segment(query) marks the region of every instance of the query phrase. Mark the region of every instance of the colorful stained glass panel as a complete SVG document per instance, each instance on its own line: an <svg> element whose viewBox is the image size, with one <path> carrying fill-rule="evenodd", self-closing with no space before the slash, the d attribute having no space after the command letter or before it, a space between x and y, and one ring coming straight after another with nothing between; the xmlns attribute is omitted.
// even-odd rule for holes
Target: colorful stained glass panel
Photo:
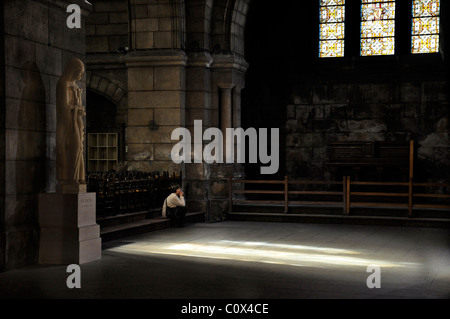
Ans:
<svg viewBox="0 0 450 319"><path fill-rule="evenodd" d="M363 4L362 7L362 20L364 21L366 20L395 19L395 3L393 2L390 2L386 3L377 3Z"/></svg>
<svg viewBox="0 0 450 319"><path fill-rule="evenodd" d="M417 18L413 19L413 35L426 34L438 34L439 32L439 28L440 20L437 16L432 18Z"/></svg>
<svg viewBox="0 0 450 319"><path fill-rule="evenodd" d="M396 3L392 0L362 0L361 11L361 56L380 55L391 55L395 53L395 23Z"/></svg>
<svg viewBox="0 0 450 319"><path fill-rule="evenodd" d="M328 41L320 41L319 46L320 53L320 57L343 57L344 55L344 40L332 40Z"/></svg>
<svg viewBox="0 0 450 319"><path fill-rule="evenodd" d="M435 53L439 51L440 6L440 0L413 0L412 38L411 46L413 54L428 53Z"/></svg>
<svg viewBox="0 0 450 319"><path fill-rule="evenodd" d="M344 22L345 12L344 6L332 6L328 7L321 7L320 10L320 23L335 23Z"/></svg>
<svg viewBox="0 0 450 319"><path fill-rule="evenodd" d="M439 16L440 14L440 0L423 0L421 1L414 1L413 4L413 17L420 17L435 16Z"/></svg>
<svg viewBox="0 0 450 319"><path fill-rule="evenodd" d="M439 51L439 35L426 35L424 36L413 36L412 39L412 48L413 46L412 52L413 54L424 53L434 53Z"/></svg>
<svg viewBox="0 0 450 319"><path fill-rule="evenodd" d="M361 27L363 33L366 38L383 37L393 37L395 34L395 20L381 20L377 21L366 21L362 22Z"/></svg>
<svg viewBox="0 0 450 319"><path fill-rule="evenodd" d="M388 37L384 38L367 38L361 40L361 55L365 56L380 55L393 55L395 52L395 39L392 37Z"/></svg>
<svg viewBox="0 0 450 319"><path fill-rule="evenodd" d="M320 27L320 39L322 40L326 40L343 39L344 37L344 24L342 23L338 23L334 24L321 24Z"/></svg>
<svg viewBox="0 0 450 319"><path fill-rule="evenodd" d="M345 5L345 0L320 0L320 6L328 6Z"/></svg>
<svg viewBox="0 0 450 319"><path fill-rule="evenodd" d="M319 53L319 57L323 58L328 57L343 57L344 55L345 20L345 0L320 0L320 8Z"/></svg>
<svg viewBox="0 0 450 319"><path fill-rule="evenodd" d="M365 3L382 3L391 2L394 0L362 0L363 5Z"/></svg>

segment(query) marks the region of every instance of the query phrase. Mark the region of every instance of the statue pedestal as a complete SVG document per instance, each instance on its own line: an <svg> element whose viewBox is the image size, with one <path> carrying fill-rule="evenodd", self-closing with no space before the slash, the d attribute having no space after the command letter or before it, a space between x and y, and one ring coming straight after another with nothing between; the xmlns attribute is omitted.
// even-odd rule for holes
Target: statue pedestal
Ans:
<svg viewBox="0 0 450 319"><path fill-rule="evenodd" d="M100 227L96 222L96 193L90 193L66 194L60 193L52 193L48 194L40 194L39 199L39 221L41 230L40 237L39 263L43 264L81 264L101 259L101 248Z"/></svg>
<svg viewBox="0 0 450 319"><path fill-rule="evenodd" d="M85 184L80 184L76 182L71 181L73 182L58 181L58 183L56 186L56 192L62 194L73 194L86 193L87 191L87 185Z"/></svg>

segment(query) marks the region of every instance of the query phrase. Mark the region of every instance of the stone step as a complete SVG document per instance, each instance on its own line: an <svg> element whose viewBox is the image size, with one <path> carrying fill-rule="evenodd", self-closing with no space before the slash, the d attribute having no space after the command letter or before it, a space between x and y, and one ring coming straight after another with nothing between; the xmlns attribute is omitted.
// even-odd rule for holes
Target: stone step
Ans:
<svg viewBox="0 0 450 319"><path fill-rule="evenodd" d="M394 206L390 207L388 205L383 208L366 206L352 207L350 215L355 216L391 217L408 217L409 212L407 208L399 208ZM326 215L339 216L343 215L343 209L342 205L293 205L289 207L289 214ZM234 212L263 214L261 213L284 213L284 205L253 205L234 205L233 210ZM421 209L415 208L413 211L413 216L417 218L427 218L450 219L450 211L442 209Z"/></svg>
<svg viewBox="0 0 450 319"><path fill-rule="evenodd" d="M164 229L170 227L170 220L160 217L155 217L153 218L143 219L135 221L125 223L101 227L100 232L100 236L102 239L102 243L105 243L114 240L127 237L149 232ZM187 213L185 219L185 223L197 223L205 221L205 213L197 213Z"/></svg>
<svg viewBox="0 0 450 319"><path fill-rule="evenodd" d="M97 218L97 223L102 227L106 227L134 222L146 219L155 218L161 217L161 208L157 209L153 209L148 211L144 211L132 213L122 214L112 216Z"/></svg>
<svg viewBox="0 0 450 319"><path fill-rule="evenodd" d="M400 217L378 216L356 216L352 215L348 216L342 215L334 215L312 214L272 213L238 212L232 212L227 215L227 220L234 221L270 222L301 223L309 223L338 224L361 225L397 226L402 227L415 227L438 228L450 228L450 218L416 218Z"/></svg>
<svg viewBox="0 0 450 319"><path fill-rule="evenodd" d="M233 205L233 211L241 212L256 213L284 213L284 205L257 205L253 204L251 205L242 204L238 205ZM322 207L316 205L314 206L305 206L301 207L289 206L290 212L295 213L304 213L308 212L311 213L326 214L339 215L343 213L343 208L341 207L326 206Z"/></svg>

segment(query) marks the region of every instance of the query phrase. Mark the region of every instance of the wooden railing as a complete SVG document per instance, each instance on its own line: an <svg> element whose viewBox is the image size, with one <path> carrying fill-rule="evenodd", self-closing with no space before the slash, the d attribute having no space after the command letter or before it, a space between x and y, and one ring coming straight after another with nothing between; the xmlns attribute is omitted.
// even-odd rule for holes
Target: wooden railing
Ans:
<svg viewBox="0 0 450 319"><path fill-rule="evenodd" d="M450 184L444 183L414 183L411 177L408 182L373 182L353 181L347 176L341 181L319 181L291 180L286 176L284 180L234 180L229 176L228 181L229 206L231 212L234 205L275 206L284 208L284 212L288 213L290 207L325 207L342 208L343 215L349 215L352 208L370 208L387 209L398 208L407 210L409 217L413 216L413 209L429 209L450 210ZM258 185L266 189L248 189L245 185ZM311 196L314 200L299 200L299 197ZM324 186L321 190L313 189L317 186ZM278 185L278 189L267 189ZM252 199L247 198L250 196L257 197ZM270 196L277 198L266 199ZM439 192L432 189L439 188ZM234 187L239 184L242 187ZM426 199L429 201L418 201ZM293 196L298 197L292 200ZM292 188L292 184L297 187Z"/></svg>

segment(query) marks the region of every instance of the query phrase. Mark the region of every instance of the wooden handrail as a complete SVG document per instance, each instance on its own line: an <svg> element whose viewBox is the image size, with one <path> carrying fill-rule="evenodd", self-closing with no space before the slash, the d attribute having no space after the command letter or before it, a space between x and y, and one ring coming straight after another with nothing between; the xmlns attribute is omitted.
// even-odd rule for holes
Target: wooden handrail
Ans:
<svg viewBox="0 0 450 319"><path fill-rule="evenodd" d="M372 186L409 186L409 183L407 182L366 182L358 181L354 181L353 180L352 185Z"/></svg>
<svg viewBox="0 0 450 319"><path fill-rule="evenodd" d="M414 187L450 187L450 184L448 183L413 183Z"/></svg>
<svg viewBox="0 0 450 319"><path fill-rule="evenodd" d="M279 191L261 190L236 190L238 191L234 191L234 193L239 194L285 194L285 191Z"/></svg>
<svg viewBox="0 0 450 319"><path fill-rule="evenodd" d="M284 181L268 180L233 180L233 183L251 184L282 184L286 183Z"/></svg>
<svg viewBox="0 0 450 319"><path fill-rule="evenodd" d="M311 206L330 206L342 205L344 215L349 215L352 207L373 207L386 208L390 207L407 208L409 217L412 217L413 208L437 208L450 210L450 205L413 203L413 198L420 198L450 199L450 194L414 193L413 191L415 186L433 186L446 187L450 185L446 183L414 183L411 177L408 182L369 182L351 181L349 176L344 176L342 182L336 181L289 180L287 176L282 181L278 180L235 180L231 177L228 178L229 206L230 213L233 209L233 203L237 203L269 205L278 205L284 207L284 212L288 213L290 206L306 205ZM387 192L385 190L378 192L372 190L367 192L359 191L352 191L352 186L385 186L408 187L408 192ZM392 202L392 203L352 201L352 196L367 197L389 197L408 198L408 202ZM332 190L328 191L324 190L289 190L289 185L342 185L342 191ZM275 190L233 190L233 184L284 185L283 189ZM280 200L233 200L233 194L284 195ZM289 199L289 195L306 195L329 196L342 196L342 201L338 202L329 200L302 201Z"/></svg>
<svg viewBox="0 0 450 319"><path fill-rule="evenodd" d="M343 192L327 191L289 191L288 194L291 195L343 195Z"/></svg>
<svg viewBox="0 0 450 319"><path fill-rule="evenodd" d="M450 195L440 194L415 194L412 196L416 197L429 198L450 198Z"/></svg>
<svg viewBox="0 0 450 319"><path fill-rule="evenodd" d="M295 184L314 185L338 185L342 184L342 182L336 181L319 181L301 180L289 180L288 183L291 184Z"/></svg>
<svg viewBox="0 0 450 319"><path fill-rule="evenodd" d="M391 193L379 192L381 193L375 192L351 192L351 195L354 196L372 196L391 197L408 197L409 193Z"/></svg>

